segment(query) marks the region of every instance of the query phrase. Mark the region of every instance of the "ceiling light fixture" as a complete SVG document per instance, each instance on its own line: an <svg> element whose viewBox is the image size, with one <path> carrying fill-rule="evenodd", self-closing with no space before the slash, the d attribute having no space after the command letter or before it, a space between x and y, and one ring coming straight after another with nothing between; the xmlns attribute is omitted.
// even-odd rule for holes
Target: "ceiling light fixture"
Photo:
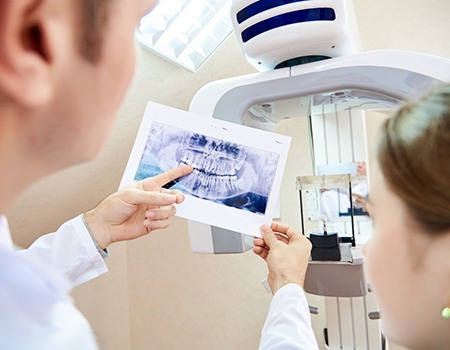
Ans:
<svg viewBox="0 0 450 350"><path fill-rule="evenodd" d="M232 30L230 19L230 0L167 0L159 3L146 15L142 18L136 33L137 39L144 47L168 60L193 72L197 71L201 66L230 34Z"/></svg>

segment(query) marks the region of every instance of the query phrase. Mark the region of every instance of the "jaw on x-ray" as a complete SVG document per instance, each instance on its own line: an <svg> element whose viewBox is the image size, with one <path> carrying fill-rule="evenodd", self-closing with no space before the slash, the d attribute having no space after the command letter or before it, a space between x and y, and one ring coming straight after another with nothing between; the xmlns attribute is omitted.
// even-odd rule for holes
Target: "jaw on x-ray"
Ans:
<svg viewBox="0 0 450 350"><path fill-rule="evenodd" d="M265 214L268 199L273 183L279 157L279 154L196 133L170 126L154 121L151 127L145 148L135 176L135 180L140 180L183 164L192 165L194 169L192 173L174 181L166 186L172 189L178 189L186 194L228 206L249 211L258 214Z"/></svg>

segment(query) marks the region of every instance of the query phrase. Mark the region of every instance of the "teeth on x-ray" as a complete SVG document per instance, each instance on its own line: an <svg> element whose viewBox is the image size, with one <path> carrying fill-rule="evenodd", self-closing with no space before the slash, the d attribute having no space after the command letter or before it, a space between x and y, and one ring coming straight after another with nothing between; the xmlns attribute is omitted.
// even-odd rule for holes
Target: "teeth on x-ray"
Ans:
<svg viewBox="0 0 450 350"><path fill-rule="evenodd" d="M199 134L190 134L183 143L183 149L180 163L192 165L194 169L193 173L180 181L181 185L195 195L201 197L207 197L212 199L225 198L244 192L244 189L240 188L239 179L243 175L239 172L243 167L246 153L242 146L221 140L207 137Z"/></svg>

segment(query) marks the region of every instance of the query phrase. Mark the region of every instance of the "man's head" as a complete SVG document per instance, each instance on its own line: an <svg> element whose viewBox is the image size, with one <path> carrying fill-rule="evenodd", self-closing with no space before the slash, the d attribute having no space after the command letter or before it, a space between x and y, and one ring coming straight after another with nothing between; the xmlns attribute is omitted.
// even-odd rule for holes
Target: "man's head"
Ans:
<svg viewBox="0 0 450 350"><path fill-rule="evenodd" d="M30 171L20 176L11 175L27 185L42 176L71 165L92 159L97 155L107 136L134 74L135 62L134 30L140 19L157 1L144 0L1 0L0 6L0 104L0 164L2 168L9 162L11 174L26 166ZM11 157L16 165L16 171L11 166Z"/></svg>

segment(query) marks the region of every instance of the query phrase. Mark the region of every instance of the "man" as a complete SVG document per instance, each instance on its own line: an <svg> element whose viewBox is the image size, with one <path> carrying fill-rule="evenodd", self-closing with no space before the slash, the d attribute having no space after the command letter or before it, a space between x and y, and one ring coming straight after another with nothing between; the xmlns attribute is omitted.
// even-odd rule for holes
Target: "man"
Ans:
<svg viewBox="0 0 450 350"><path fill-rule="evenodd" d="M130 0L3 0L0 4L0 125L0 214L5 212L26 188L42 177L72 165L93 159L104 143L133 76L135 63L134 29L142 15L149 11L156 1ZM163 185L193 170L187 165L134 184L104 200L98 207L66 223L54 234L42 237L25 252L14 252L6 220L3 216L0 221L0 349L96 349L96 343L86 320L74 307L68 293L72 287L98 276L107 270L102 258L107 255L107 246L114 242L136 238L168 225L168 219L176 213L173 204L183 201L181 193L161 191Z"/></svg>

